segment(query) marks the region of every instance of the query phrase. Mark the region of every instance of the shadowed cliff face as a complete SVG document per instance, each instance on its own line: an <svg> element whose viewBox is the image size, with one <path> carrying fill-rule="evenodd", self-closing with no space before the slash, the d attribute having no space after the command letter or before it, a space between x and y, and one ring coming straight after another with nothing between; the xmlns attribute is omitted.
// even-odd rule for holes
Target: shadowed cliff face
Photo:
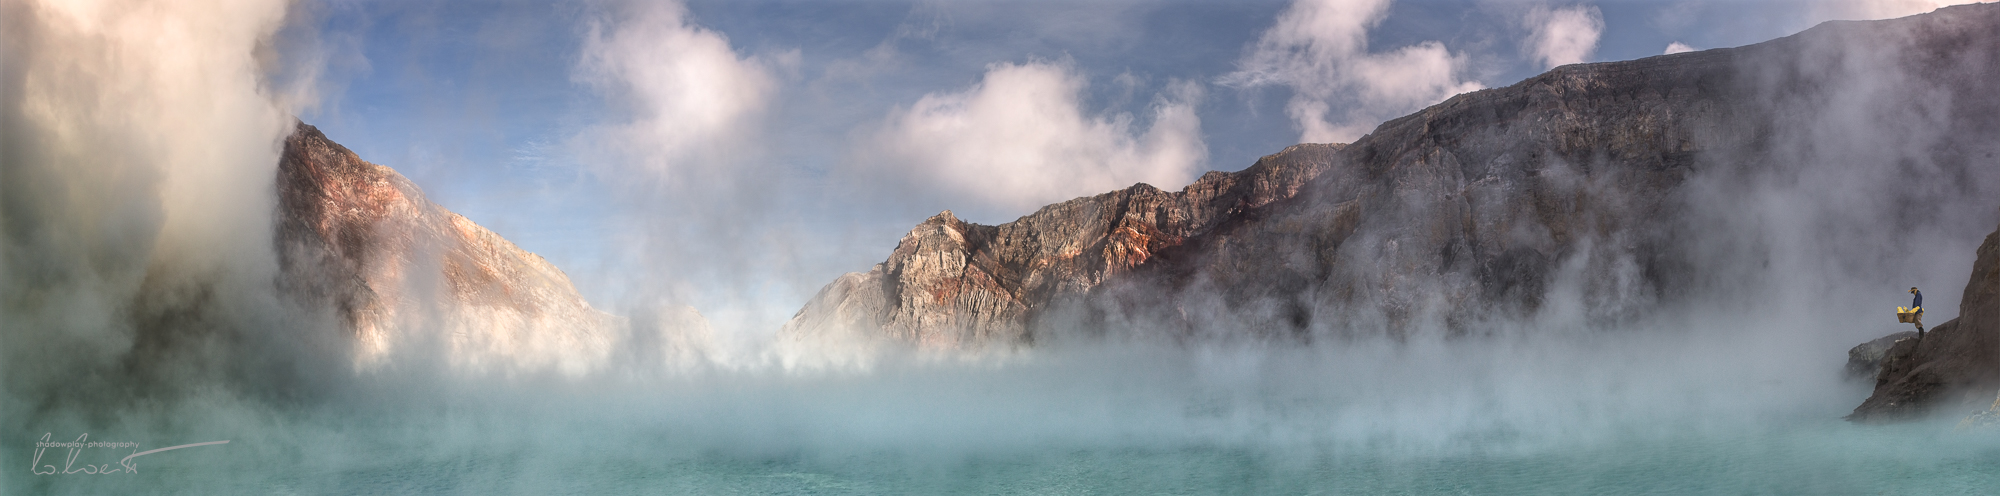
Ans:
<svg viewBox="0 0 2000 496"><path fill-rule="evenodd" d="M454 365L478 369L556 370L574 375L601 365L610 354L620 319L590 308L561 270L465 218L428 201L414 184L387 167L368 163L303 122L285 141L277 175L279 209L275 234L282 274L278 283L283 292L308 308L328 308L353 332L355 362L364 368L411 349L436 347Z"/></svg>
<svg viewBox="0 0 2000 496"><path fill-rule="evenodd" d="M1053 205L1003 226L975 226L943 213L922 223L876 269L840 277L785 326L788 337L849 333L942 349L1030 343L1063 336L1132 333L1188 338L1312 340L1430 333L1450 337L1513 327L1614 328L1685 312L1769 312L1780 305L1827 305L1851 295L1799 291L1801 287L1862 286L1909 276L1912 264L1882 259L1947 251L1922 240L1965 238L1936 232L1991 222L1985 211L1962 208L1996 191L1992 157L2000 117L2000 6L1975 5L1890 21L1828 23L1795 36L1756 45L1618 62L1564 66L1512 86L1469 93L1383 125L1351 145L1299 145L1235 173L1212 173L1180 193L1143 186Z"/></svg>

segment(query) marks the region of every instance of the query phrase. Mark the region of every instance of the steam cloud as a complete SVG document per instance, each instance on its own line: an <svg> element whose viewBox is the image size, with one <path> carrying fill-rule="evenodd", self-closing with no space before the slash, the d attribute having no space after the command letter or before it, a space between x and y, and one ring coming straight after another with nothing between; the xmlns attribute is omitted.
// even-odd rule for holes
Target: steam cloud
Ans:
<svg viewBox="0 0 2000 496"><path fill-rule="evenodd" d="M286 20L286 2L253 0L175 1L122 2L10 1L0 4L0 66L0 194L0 256L0 303L6 320L0 362L10 393L35 396L45 409L66 402L110 399L126 380L178 386L257 369L266 359L216 360L239 353L255 357L261 345L314 342L304 322L288 322L268 294L276 263L271 248L272 185L280 138L291 129L290 111L276 102L311 93L308 79L280 88L262 77L275 69L256 56ZM10 423L30 421L37 416L10 409L4 416Z"/></svg>
<svg viewBox="0 0 2000 496"><path fill-rule="evenodd" d="M1697 51L1696 48L1680 42L1673 42L1668 45L1663 54L1667 55Z"/></svg>
<svg viewBox="0 0 2000 496"><path fill-rule="evenodd" d="M1450 53L1441 42L1430 41L1385 52L1369 52L1367 32L1386 17L1390 0L1299 0L1287 8L1238 64L1239 70L1220 77L1219 84L1243 88L1281 85L1294 92L1285 110L1301 131L1301 142L1348 142L1366 133L1380 122L1438 102L1450 96L1483 88L1480 83L1466 79L1463 57Z"/></svg>
<svg viewBox="0 0 2000 496"><path fill-rule="evenodd" d="M1038 61L1021 64L1002 63L989 66L981 82L962 91L928 94L909 107L891 111L884 126L867 141L859 162L885 168L891 177L911 177L920 188L934 188L947 195L1022 213L1050 203L1145 182L1168 190L1182 186L1203 166L1207 155L1195 109L1204 92L1198 83L1178 81L1154 99L1150 126L1138 133L1131 114L1087 116L1081 97L1089 83L1068 64Z"/></svg>

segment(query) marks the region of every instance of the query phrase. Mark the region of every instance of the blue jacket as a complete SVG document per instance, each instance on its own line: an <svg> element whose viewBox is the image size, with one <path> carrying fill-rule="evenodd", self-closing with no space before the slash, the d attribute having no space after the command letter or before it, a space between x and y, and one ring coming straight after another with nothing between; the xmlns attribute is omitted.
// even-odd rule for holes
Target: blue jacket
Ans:
<svg viewBox="0 0 2000 496"><path fill-rule="evenodd" d="M1922 296L1921 291L1916 291L1913 299L1912 308L1920 308L1922 305Z"/></svg>

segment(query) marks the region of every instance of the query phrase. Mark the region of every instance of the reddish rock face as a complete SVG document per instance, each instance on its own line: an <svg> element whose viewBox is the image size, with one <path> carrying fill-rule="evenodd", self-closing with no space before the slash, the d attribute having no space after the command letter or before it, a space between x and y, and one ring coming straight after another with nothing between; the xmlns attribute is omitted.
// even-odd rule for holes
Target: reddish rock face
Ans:
<svg viewBox="0 0 2000 496"><path fill-rule="evenodd" d="M372 365L405 348L441 346L453 364L478 369L551 369L569 373L586 372L610 354L616 318L590 308L561 270L465 218L428 201L414 184L387 167L367 162L303 122L285 142L277 177L279 204L276 239L282 269L281 290L304 305L329 307L354 332L357 365Z"/></svg>

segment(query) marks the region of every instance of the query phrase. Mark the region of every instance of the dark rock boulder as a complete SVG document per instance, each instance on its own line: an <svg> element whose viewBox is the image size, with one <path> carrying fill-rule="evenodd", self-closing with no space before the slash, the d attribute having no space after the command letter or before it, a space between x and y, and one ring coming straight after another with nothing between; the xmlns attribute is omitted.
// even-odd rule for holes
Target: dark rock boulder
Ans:
<svg viewBox="0 0 2000 496"><path fill-rule="evenodd" d="M1849 360L1845 368L1848 380L1865 380L1871 383L1875 381L1881 368L1881 363L1887 352L1894 344L1902 340L1916 337L1916 331L1905 331L1895 333L1855 346L1848 352Z"/></svg>

